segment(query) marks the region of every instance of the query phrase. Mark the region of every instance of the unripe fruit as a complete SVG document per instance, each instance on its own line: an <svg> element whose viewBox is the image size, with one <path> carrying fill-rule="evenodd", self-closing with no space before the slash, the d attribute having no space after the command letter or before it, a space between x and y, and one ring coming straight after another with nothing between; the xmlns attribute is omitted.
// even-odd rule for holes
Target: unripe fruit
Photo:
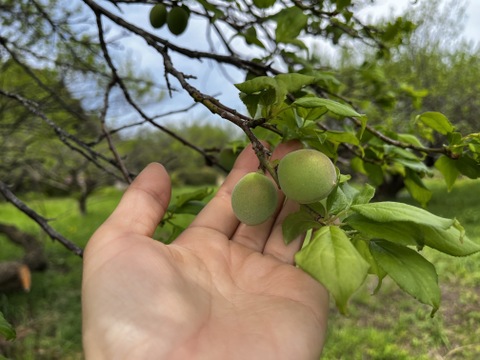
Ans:
<svg viewBox="0 0 480 360"><path fill-rule="evenodd" d="M152 8L149 15L151 25L155 28L160 28L166 23L167 19L167 9L165 5L163 4L157 4L152 7Z"/></svg>
<svg viewBox="0 0 480 360"><path fill-rule="evenodd" d="M262 223L269 219L274 213L276 209L278 200L278 196L276 187L268 177L262 174L256 172L245 175L236 185L233 190L231 200L233 210L237 218L242 222L248 225L257 225Z"/></svg>
<svg viewBox="0 0 480 360"><path fill-rule="evenodd" d="M331 160L325 155L318 151L310 149L302 149L289 153L280 160L277 171L279 184L286 197L295 201L301 204L307 204L316 202L326 198L336 185L337 179L337 175L335 167Z"/></svg>
<svg viewBox="0 0 480 360"><path fill-rule="evenodd" d="M176 6L178 7L173 7L167 16L167 25L171 33L175 35L179 35L184 32L187 26L190 13L185 7L180 7Z"/></svg>

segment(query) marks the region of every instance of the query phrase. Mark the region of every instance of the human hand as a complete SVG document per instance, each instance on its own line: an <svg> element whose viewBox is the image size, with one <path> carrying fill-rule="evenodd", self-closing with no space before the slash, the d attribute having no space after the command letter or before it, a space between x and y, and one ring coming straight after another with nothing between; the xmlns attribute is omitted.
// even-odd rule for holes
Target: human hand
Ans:
<svg viewBox="0 0 480 360"><path fill-rule="evenodd" d="M240 178L258 168L258 161L251 148L246 148L239 157L233 169L215 196L182 234L169 246L151 238L170 201L170 183L168 175L160 164L151 164L139 175L127 190L115 211L90 239L84 254L84 266L82 292L84 352L87 359L222 359L319 359L326 331L328 307L327 291L316 281L294 265L294 255L300 248L303 239L297 239L287 246L283 243L281 224L284 217L297 209L297 205L287 200L278 210L277 215L266 223L253 227L240 224L233 214L230 203L231 191ZM291 144L283 144L276 148L273 156L278 159L296 147Z"/></svg>

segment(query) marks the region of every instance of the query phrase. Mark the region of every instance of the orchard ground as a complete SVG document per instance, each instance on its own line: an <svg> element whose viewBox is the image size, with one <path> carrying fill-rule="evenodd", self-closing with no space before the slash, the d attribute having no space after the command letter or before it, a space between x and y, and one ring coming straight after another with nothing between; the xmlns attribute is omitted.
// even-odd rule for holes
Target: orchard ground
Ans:
<svg viewBox="0 0 480 360"><path fill-rule="evenodd" d="M405 294L392 281L386 281L376 296L371 294L377 282L372 277L352 299L348 318L339 314L332 303L328 337L322 359L406 359L480 359L480 266L480 254L464 258L454 258L431 251L424 251L424 255L436 265L442 290L442 305L434 318L430 318L430 309ZM0 309L15 326L17 331L17 340L10 343L0 341L0 357L29 360L82 359L81 338L81 308L80 303L81 259L69 253L60 244L52 242L25 216L6 203L0 203L0 217L3 222L14 224L24 230L35 234L44 241L50 264L46 272L33 274L32 289L30 293L0 294ZM53 218L50 224L67 237L82 246L97 227L101 224L118 202L121 192L112 188L105 188L91 197L88 204L89 212L84 218L79 214L75 200L60 198L41 200L32 195L30 204L47 218ZM460 180L451 193L447 192L441 180L433 179L426 183L435 192L429 208L432 213L450 218L456 217L462 222L471 238L480 238L480 209L476 194L480 194L480 181ZM22 252L0 235L0 260L12 259L22 257ZM402 194L400 201L413 203L409 196ZM185 225L192 217L186 216L177 219ZM193 189L183 188L175 191L173 196Z"/></svg>

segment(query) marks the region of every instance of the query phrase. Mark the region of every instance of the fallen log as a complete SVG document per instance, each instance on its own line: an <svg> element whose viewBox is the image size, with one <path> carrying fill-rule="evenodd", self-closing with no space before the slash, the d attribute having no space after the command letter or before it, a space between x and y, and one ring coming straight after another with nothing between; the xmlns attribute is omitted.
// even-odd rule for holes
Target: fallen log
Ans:
<svg viewBox="0 0 480 360"><path fill-rule="evenodd" d="M25 291L29 291L31 287L31 271L42 271L46 269L47 265L47 260L44 251L43 244L33 235L23 231L12 225L0 224L0 233L5 235L11 242L23 248L24 252L23 258L18 260L4 261L0 262L0 292L15 291L21 290Z"/></svg>

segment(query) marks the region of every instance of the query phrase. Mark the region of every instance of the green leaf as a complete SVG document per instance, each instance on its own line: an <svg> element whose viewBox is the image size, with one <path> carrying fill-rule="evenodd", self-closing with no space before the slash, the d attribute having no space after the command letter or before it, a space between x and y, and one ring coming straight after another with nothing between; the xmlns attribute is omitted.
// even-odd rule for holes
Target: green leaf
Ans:
<svg viewBox="0 0 480 360"><path fill-rule="evenodd" d="M377 276L379 280L379 283L374 291L375 294L380 288L383 278L387 275L385 271L380 267L378 265L376 261L372 255L369 246L369 241L365 241L364 239L360 239L354 238L352 242L357 250L362 256L370 265L369 274L373 274Z"/></svg>
<svg viewBox="0 0 480 360"><path fill-rule="evenodd" d="M422 147L424 146L421 142L415 135L409 134L404 134L402 133L397 135L399 141L406 143L411 144L418 147Z"/></svg>
<svg viewBox="0 0 480 360"><path fill-rule="evenodd" d="M275 76L275 81L283 83L287 91L292 93L298 91L304 87L308 85L312 84L316 81L316 77L295 73L289 73L285 74L279 74Z"/></svg>
<svg viewBox="0 0 480 360"><path fill-rule="evenodd" d="M194 201L188 201L184 203L179 207L176 207L174 210L175 214L185 214L196 215L204 208L205 204L203 202L196 200L192 200Z"/></svg>
<svg viewBox="0 0 480 360"><path fill-rule="evenodd" d="M358 205L354 205L350 209L372 220L379 222L390 222L394 221L407 222L443 229L447 229L454 225L455 220L440 217L420 208L411 205L395 202L381 202Z"/></svg>
<svg viewBox="0 0 480 360"><path fill-rule="evenodd" d="M313 237L308 244L297 253L295 257L296 264L325 286L335 299L337 306L341 313L347 313L347 304L350 297L363 283L367 275L370 266L357 251L343 230L335 226L325 226L314 233Z"/></svg>
<svg viewBox="0 0 480 360"><path fill-rule="evenodd" d="M382 166L379 165L374 163L366 162L364 160L363 164L363 168L368 176L370 181L373 185L378 186L383 183L384 179L384 175Z"/></svg>
<svg viewBox="0 0 480 360"><path fill-rule="evenodd" d="M240 91L246 94L252 94L257 93L269 88L274 88L278 85L274 78L266 76L260 76L235 85Z"/></svg>
<svg viewBox="0 0 480 360"><path fill-rule="evenodd" d="M353 133L345 131L337 131L329 130L327 131L321 130L318 131L326 136L326 139L332 142L339 143L347 143L359 146L360 142L355 133Z"/></svg>
<svg viewBox="0 0 480 360"><path fill-rule="evenodd" d="M450 192L460 173L455 165L455 161L444 155L441 155L437 160L434 165L441 173L443 175L448 191Z"/></svg>
<svg viewBox="0 0 480 360"><path fill-rule="evenodd" d="M454 128L446 116L441 113L437 112L426 112L421 114L416 117L416 121L420 121L427 126L444 135L446 135L454 131Z"/></svg>
<svg viewBox="0 0 480 360"><path fill-rule="evenodd" d="M372 198L374 197L375 193L375 189L372 185L367 184L361 188L357 193L353 199L352 204L352 205L356 205L369 203Z"/></svg>
<svg viewBox="0 0 480 360"><path fill-rule="evenodd" d="M289 214L284 220L282 224L282 229L284 241L287 244L303 234L307 231L311 229L317 229L321 227L321 224L316 221L311 213L306 210L302 208L300 211L293 213Z"/></svg>
<svg viewBox="0 0 480 360"><path fill-rule="evenodd" d="M345 8L351 5L351 0L337 0L335 1L337 6L337 11L341 11Z"/></svg>
<svg viewBox="0 0 480 360"><path fill-rule="evenodd" d="M418 174L413 171L407 168L406 175L404 181L406 187L408 191L415 200L420 203L422 207L426 207L428 203L432 197L432 193L425 185L422 180L418 175Z"/></svg>
<svg viewBox="0 0 480 360"><path fill-rule="evenodd" d="M213 13L214 15L213 19L210 20L213 21L220 18L221 18L225 16L225 13L222 11L216 6L209 3L208 1L204 0L198 0L199 3L207 10Z"/></svg>
<svg viewBox="0 0 480 360"><path fill-rule="evenodd" d="M423 162L418 159L412 160L413 159L395 158L394 161L399 164L400 164L406 168L414 171L418 173L431 175L433 173L432 172Z"/></svg>
<svg viewBox="0 0 480 360"><path fill-rule="evenodd" d="M258 39L257 34L255 27L252 26L242 33L241 32L242 35L245 39L248 45L249 44L254 44L262 48L264 48L264 46L262 42Z"/></svg>
<svg viewBox="0 0 480 360"><path fill-rule="evenodd" d="M191 192L183 193L176 197L176 202L173 204L178 208L182 206L186 203L191 201L202 200L209 196L213 193L213 189L211 188L202 188Z"/></svg>
<svg viewBox="0 0 480 360"><path fill-rule="evenodd" d="M272 18L277 21L277 25L275 33L277 42L289 43L296 39L300 32L304 29L308 22L308 17L299 7L293 6L282 10Z"/></svg>
<svg viewBox="0 0 480 360"><path fill-rule="evenodd" d="M256 7L264 9L264 8L268 8L274 5L276 1L277 0L253 0L253 2Z"/></svg>
<svg viewBox="0 0 480 360"><path fill-rule="evenodd" d="M473 240L464 235L462 229L455 225L447 229L441 229L428 226L399 221L383 222L377 222L358 214L353 214L343 221L366 237L372 239L382 239L402 245L409 246L416 246L420 247L427 246L452 256L467 256L480 251L480 239Z"/></svg>
<svg viewBox="0 0 480 360"><path fill-rule="evenodd" d="M471 179L476 179L480 177L480 163L476 161L470 157L466 156L462 156L462 157L456 160L455 163L456 168L464 175Z"/></svg>
<svg viewBox="0 0 480 360"><path fill-rule="evenodd" d="M368 203L373 196L375 189L368 185L360 190L360 191L349 185L348 181L343 181L336 187L332 191L327 198L327 212L330 214L337 214L342 211L348 210L349 207L353 204L359 204Z"/></svg>
<svg viewBox="0 0 480 360"><path fill-rule="evenodd" d="M315 97L311 97L307 96L309 97L304 97L299 99L294 102L295 105L300 106L305 108L309 108L324 107L330 111L340 116L350 117L361 117L362 115L357 112L351 107L347 105L328 99L321 98Z"/></svg>
<svg viewBox="0 0 480 360"><path fill-rule="evenodd" d="M387 241L377 240L370 242L370 247L371 253L378 264L397 284L400 288L421 302L433 307L432 316L439 309L441 295L438 283L438 277L434 266L428 261L415 251L409 248L391 243Z"/></svg>
<svg viewBox="0 0 480 360"><path fill-rule="evenodd" d="M375 238L383 239L403 245L413 245L413 246L422 244L422 239L418 237L419 235L416 227L409 225L409 223L393 221L384 223L382 222L377 222L359 214L353 214L343 221L354 229L360 232L366 237L370 239Z"/></svg>
<svg viewBox="0 0 480 360"><path fill-rule="evenodd" d="M16 332L14 328L4 317L3 313L1 311L0 313L0 336L4 337L7 340L11 340L15 339L16 335Z"/></svg>
<svg viewBox="0 0 480 360"><path fill-rule="evenodd" d="M425 245L438 250L449 255L456 256L467 256L476 253L480 251L480 240L478 237L473 240L463 234L463 229L459 229L455 227L452 227L446 230L424 227L421 232L422 240Z"/></svg>
<svg viewBox="0 0 480 360"><path fill-rule="evenodd" d="M345 193L342 188L342 184L335 187L332 191L328 196L326 205L328 214L336 214L348 208L352 202L352 198Z"/></svg>

